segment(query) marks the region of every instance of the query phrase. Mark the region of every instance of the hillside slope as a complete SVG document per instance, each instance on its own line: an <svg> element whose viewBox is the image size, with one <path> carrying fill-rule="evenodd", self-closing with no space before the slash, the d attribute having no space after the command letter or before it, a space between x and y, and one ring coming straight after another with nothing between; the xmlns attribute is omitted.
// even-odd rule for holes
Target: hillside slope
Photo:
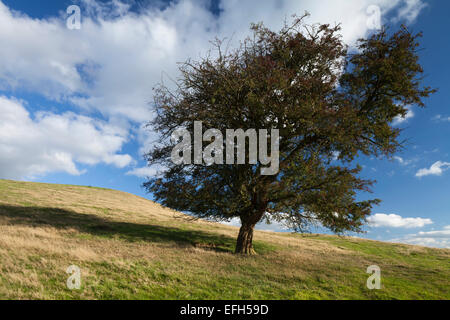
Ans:
<svg viewBox="0 0 450 320"><path fill-rule="evenodd" d="M19 182L0 180L0 299L248 299L450 299L450 250L443 250L331 236L315 235L304 236L257 231L255 235L255 248L259 255L250 257L242 257L232 254L238 228L201 221L188 221L184 215L167 209L145 199L118 191L87 187ZM382 273L382 290L368 290L366 268L371 265L379 265ZM71 265L79 266L82 274L82 286L80 290L68 290L66 269Z"/></svg>

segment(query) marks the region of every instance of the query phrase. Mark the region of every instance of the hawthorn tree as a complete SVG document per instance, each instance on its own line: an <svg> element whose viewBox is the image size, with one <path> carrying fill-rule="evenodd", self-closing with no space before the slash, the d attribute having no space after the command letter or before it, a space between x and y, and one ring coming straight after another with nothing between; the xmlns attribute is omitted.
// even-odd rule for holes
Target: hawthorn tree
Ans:
<svg viewBox="0 0 450 320"><path fill-rule="evenodd" d="M394 118L406 115L409 104L424 107L423 99L435 91L421 85L423 70L418 61L419 34L412 34L404 27L390 35L385 29L357 42L356 50L350 52L340 36L340 26L308 25L304 22L305 15L284 26L279 32L271 31L261 23L252 25L253 37L246 39L239 48L224 52L221 41L214 41L214 54L197 61L188 60L180 66L181 76L176 82L176 90L171 90L161 83L155 89L154 102L157 115L148 125L160 133L159 143L145 156L150 165L161 165L168 169L160 176L149 180L143 185L165 206L190 213L200 218L227 220L238 216L241 222L235 253L254 254L252 243L254 226L262 220L282 222L297 232L303 232L312 224L319 224L336 233L348 231L360 232L372 208L379 200L356 201L357 192L371 192L370 186L375 182L358 177L362 167L356 164L358 156L392 157L403 145L399 138L400 130L393 125ZM261 175L261 163L232 165L222 164L174 164L170 155L177 142L169 138L176 128L184 128L194 135L194 121L202 121L205 128L215 128L223 132L227 129L279 129L279 172L274 175Z"/></svg>

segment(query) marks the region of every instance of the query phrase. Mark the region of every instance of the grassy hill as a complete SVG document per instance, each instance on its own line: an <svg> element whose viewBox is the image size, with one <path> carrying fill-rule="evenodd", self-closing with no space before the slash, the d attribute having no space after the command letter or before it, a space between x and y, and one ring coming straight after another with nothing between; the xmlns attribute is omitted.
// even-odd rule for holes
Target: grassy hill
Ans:
<svg viewBox="0 0 450 320"><path fill-rule="evenodd" d="M0 299L244 299L450 299L450 251L420 247L322 235L310 235L306 236L257 231L255 235L255 248L259 254L251 257L242 257L232 254L238 229L233 227L201 221L188 221L184 215L167 209L145 199L118 191L88 187L20 182L0 180ZM69 290L66 286L66 270L71 264L82 268L82 286L80 290ZM382 273L382 290L368 290L366 286L368 265L379 265Z"/></svg>

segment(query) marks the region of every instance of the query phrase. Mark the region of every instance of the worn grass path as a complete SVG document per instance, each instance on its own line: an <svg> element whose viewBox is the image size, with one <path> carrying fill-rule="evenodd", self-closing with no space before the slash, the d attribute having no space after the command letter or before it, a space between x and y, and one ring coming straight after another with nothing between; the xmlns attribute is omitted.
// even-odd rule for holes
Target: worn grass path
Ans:
<svg viewBox="0 0 450 320"><path fill-rule="evenodd" d="M232 254L237 233L237 228L201 221L191 222L183 215L136 196L118 191L87 187L19 182L0 180L0 299L450 299L450 251L420 247L322 235L305 236L256 231L255 236L256 257L240 257ZM66 270L71 264L82 268L82 286L80 290L69 290L66 286ZM379 265L382 271L382 289L370 291L366 287L368 265Z"/></svg>

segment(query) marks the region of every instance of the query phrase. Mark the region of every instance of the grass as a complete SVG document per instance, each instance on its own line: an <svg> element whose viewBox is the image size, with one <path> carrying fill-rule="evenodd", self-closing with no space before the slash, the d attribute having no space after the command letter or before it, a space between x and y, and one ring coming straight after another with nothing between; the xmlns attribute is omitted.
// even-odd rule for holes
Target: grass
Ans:
<svg viewBox="0 0 450 320"><path fill-rule="evenodd" d="M145 199L119 191L90 187L45 184L0 180L0 299L450 299L450 250L445 250L323 235L306 236L257 231L255 237L256 256L242 257L233 254L238 228L202 221L188 221L183 214L169 210ZM376 264L382 269L382 290L367 290L367 266ZM82 274L82 286L80 290L69 290L66 286L66 270L71 264L80 267Z"/></svg>

